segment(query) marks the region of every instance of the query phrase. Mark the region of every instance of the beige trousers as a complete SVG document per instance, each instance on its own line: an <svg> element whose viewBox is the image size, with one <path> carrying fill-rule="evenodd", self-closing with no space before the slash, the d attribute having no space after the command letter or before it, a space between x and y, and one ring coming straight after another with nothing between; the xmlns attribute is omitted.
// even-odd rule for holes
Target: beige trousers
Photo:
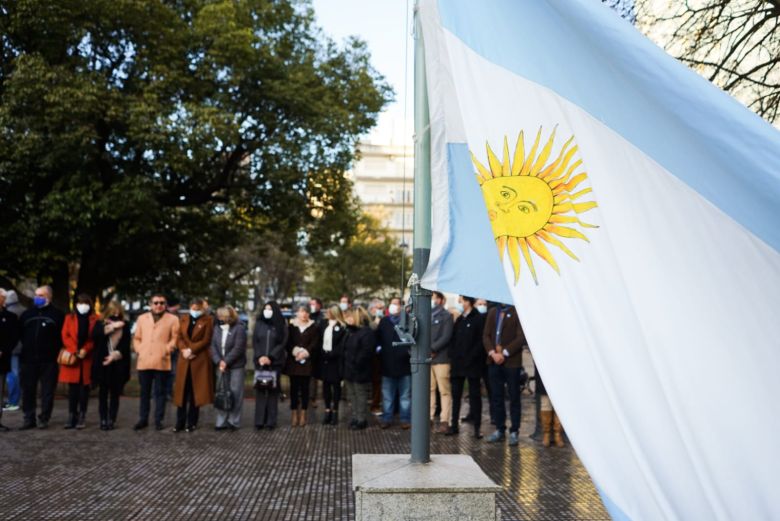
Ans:
<svg viewBox="0 0 780 521"><path fill-rule="evenodd" d="M441 407L440 422L447 425L451 423L452 405L450 375L450 364L437 364L431 366L430 407L430 418L433 419L436 406L435 396L437 387L439 391L441 399Z"/></svg>

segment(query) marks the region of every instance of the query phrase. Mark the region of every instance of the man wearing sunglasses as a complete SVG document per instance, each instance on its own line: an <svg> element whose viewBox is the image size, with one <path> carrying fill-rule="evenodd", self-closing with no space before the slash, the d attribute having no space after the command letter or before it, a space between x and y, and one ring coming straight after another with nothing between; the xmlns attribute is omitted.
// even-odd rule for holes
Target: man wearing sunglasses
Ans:
<svg viewBox="0 0 780 521"><path fill-rule="evenodd" d="M133 347L137 355L137 367L141 392L140 403L139 420L133 429L142 430L148 426L152 388L154 388L155 408L155 426L158 431L163 429L162 421L164 416L166 397L165 388L171 369L171 353L176 349L176 342L179 335L179 318L167 312L166 306L167 302L165 297L160 294L154 294L150 300L150 311L139 316L133 340Z"/></svg>

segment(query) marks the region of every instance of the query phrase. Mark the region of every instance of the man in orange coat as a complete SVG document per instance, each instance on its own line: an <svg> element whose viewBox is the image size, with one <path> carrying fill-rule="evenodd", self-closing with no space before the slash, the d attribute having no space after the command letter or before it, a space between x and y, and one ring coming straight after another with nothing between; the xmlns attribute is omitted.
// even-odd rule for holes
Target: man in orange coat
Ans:
<svg viewBox="0 0 780 521"><path fill-rule="evenodd" d="M214 396L214 371L209 352L214 326L213 317L206 312L207 306L203 299L198 298L191 301L189 313L181 317L177 347L179 351L173 397L174 402L177 406L177 420L173 432L187 431L191 432L197 428L200 407L212 403Z"/></svg>
<svg viewBox="0 0 780 521"><path fill-rule="evenodd" d="M140 430L147 427L150 411L151 390L154 383L155 413L155 426L157 430L163 430L162 422L165 410L165 385L171 369L171 354L176 347L176 343L179 335L179 321L176 316L166 312L166 298L160 294L155 294L150 300L151 311L140 315L137 321L133 342L133 348L137 355L137 368L141 390L139 420L133 430Z"/></svg>

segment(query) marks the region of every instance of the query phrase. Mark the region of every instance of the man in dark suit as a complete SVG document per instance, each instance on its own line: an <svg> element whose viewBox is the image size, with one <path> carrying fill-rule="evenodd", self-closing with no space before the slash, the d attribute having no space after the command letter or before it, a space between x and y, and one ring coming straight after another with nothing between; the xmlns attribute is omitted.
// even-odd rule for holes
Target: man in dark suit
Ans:
<svg viewBox="0 0 780 521"><path fill-rule="evenodd" d="M505 387L508 391L510 402L510 425L509 446L516 446L519 442L519 432L521 412L520 394L524 376L522 361L522 351L527 343L514 306L498 304L488 312L483 333L483 344L488 357L488 368L492 399L496 423L496 431L488 438L488 442L499 442L505 440L506 422L506 410L504 398Z"/></svg>

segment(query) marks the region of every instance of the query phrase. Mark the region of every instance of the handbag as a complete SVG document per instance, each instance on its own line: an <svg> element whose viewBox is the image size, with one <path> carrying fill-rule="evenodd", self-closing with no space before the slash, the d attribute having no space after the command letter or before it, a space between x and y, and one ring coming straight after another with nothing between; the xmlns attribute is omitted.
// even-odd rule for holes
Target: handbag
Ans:
<svg viewBox="0 0 780 521"><path fill-rule="evenodd" d="M79 359L76 354L70 352L65 348L61 348L58 354L57 359L57 364L65 366L74 366L78 363Z"/></svg>
<svg viewBox="0 0 780 521"><path fill-rule="evenodd" d="M277 388L277 376L275 371L269 370L255 370L254 377L254 388L257 390L273 390Z"/></svg>
<svg viewBox="0 0 780 521"><path fill-rule="evenodd" d="M215 394L214 403L214 407L219 410L227 412L233 410L235 403L235 397L230 388L230 383L229 379L225 374L221 373L219 376L218 388Z"/></svg>

